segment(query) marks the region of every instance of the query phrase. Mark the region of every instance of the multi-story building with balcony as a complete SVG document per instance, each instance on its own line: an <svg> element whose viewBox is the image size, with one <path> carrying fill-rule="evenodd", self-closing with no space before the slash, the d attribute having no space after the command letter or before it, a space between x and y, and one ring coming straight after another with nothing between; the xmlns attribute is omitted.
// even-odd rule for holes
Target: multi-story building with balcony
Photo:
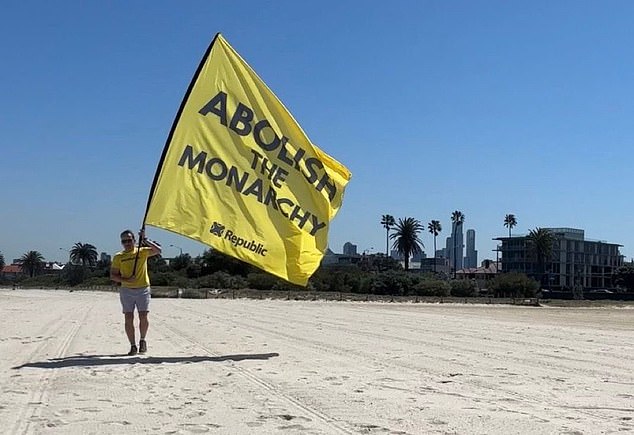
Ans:
<svg viewBox="0 0 634 435"><path fill-rule="evenodd" d="M547 228L553 235L552 255L550 261L546 261L543 281L535 257L531 248L527 235L494 238L502 243L498 247L502 273L509 272L521 272L542 281L546 287L555 290L571 290L578 285L584 288L604 288L612 286L611 276L617 268L623 265L623 257L618 249L623 245L601 241L584 239L584 230L569 228Z"/></svg>

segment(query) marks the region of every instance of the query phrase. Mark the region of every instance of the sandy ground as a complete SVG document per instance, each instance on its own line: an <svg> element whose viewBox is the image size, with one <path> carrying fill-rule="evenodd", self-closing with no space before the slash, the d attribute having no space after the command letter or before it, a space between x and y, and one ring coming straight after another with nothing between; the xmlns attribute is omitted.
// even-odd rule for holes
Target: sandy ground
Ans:
<svg viewBox="0 0 634 435"><path fill-rule="evenodd" d="M0 290L0 432L67 434L110 433L334 434L341 433L386 434L589 434L634 432L634 308L535 308L531 307L247 300L152 300L148 355L128 357L118 297L115 293L22 290Z"/></svg>

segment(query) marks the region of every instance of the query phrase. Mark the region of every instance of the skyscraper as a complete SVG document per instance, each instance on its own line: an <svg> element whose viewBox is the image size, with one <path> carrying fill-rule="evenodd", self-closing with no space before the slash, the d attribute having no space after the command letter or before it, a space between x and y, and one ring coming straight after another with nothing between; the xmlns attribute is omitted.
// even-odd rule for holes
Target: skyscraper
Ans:
<svg viewBox="0 0 634 435"><path fill-rule="evenodd" d="M346 255L353 256L357 255L357 245L353 244L350 242L346 242L343 246L343 254Z"/></svg>
<svg viewBox="0 0 634 435"><path fill-rule="evenodd" d="M445 258L447 258L450 266L451 267L453 268L453 240L451 236L449 236L446 238L445 255L446 253Z"/></svg>
<svg viewBox="0 0 634 435"><path fill-rule="evenodd" d="M462 225L458 225L452 224L452 232L451 237L447 237L447 249L448 253L449 263L453 270L455 264L455 269L456 270L461 270L463 266L464 244L462 228ZM454 262L454 251L455 253L455 263Z"/></svg>
<svg viewBox="0 0 634 435"><path fill-rule="evenodd" d="M477 258L477 251L475 248L475 230L469 229L466 233L466 255L464 261L464 268L476 268L478 263Z"/></svg>
<svg viewBox="0 0 634 435"><path fill-rule="evenodd" d="M427 258L427 256L425 252L423 251L420 252L412 255L412 261L415 262L421 262L421 260Z"/></svg>

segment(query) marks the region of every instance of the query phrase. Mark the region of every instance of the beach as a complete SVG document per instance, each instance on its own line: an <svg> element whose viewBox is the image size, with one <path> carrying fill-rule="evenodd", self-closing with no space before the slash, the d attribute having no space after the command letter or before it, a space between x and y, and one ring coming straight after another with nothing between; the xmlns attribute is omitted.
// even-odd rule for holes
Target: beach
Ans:
<svg viewBox="0 0 634 435"><path fill-rule="evenodd" d="M0 425L2 433L19 434L157 433L164 434L210 433L233 434L275 433L292 434L587 434L634 432L634 310L632 306L567 308L490 305L305 301L233 299L152 299L147 354L127 357L129 346L123 330L123 319L117 293L89 291L4 289L0 291Z"/></svg>

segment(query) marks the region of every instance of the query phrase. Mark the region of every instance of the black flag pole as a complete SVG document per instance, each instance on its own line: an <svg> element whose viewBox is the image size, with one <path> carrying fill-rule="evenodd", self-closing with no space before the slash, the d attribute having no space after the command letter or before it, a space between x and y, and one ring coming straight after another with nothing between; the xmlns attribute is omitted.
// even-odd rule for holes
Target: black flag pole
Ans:
<svg viewBox="0 0 634 435"><path fill-rule="evenodd" d="M198 66L182 100L177 113L174 119L160 158L157 167L151 187L142 224L141 231L144 235L146 221L150 206L162 168L169 146L172 141L176 127L178 124L185 106L196 82L203 68L220 33L217 33L214 37L209 45ZM140 238L133 268L133 277L136 273L136 267L141 244L141 236Z"/></svg>
<svg viewBox="0 0 634 435"><path fill-rule="evenodd" d="M161 172L169 147L171 143L177 126L184 110L185 106L203 68L211 52L220 33L217 33L212 40L204 54L193 76L182 100L177 113L174 119L160 157L149 193L142 225L142 229L145 230L145 224L153 196L157 186Z"/></svg>
<svg viewBox="0 0 634 435"><path fill-rule="evenodd" d="M139 234L139 238L137 248L137 252L136 252L132 275L131 277L136 277L136 268L137 264L143 237L141 235L145 235L145 222L143 222L143 224Z"/></svg>

